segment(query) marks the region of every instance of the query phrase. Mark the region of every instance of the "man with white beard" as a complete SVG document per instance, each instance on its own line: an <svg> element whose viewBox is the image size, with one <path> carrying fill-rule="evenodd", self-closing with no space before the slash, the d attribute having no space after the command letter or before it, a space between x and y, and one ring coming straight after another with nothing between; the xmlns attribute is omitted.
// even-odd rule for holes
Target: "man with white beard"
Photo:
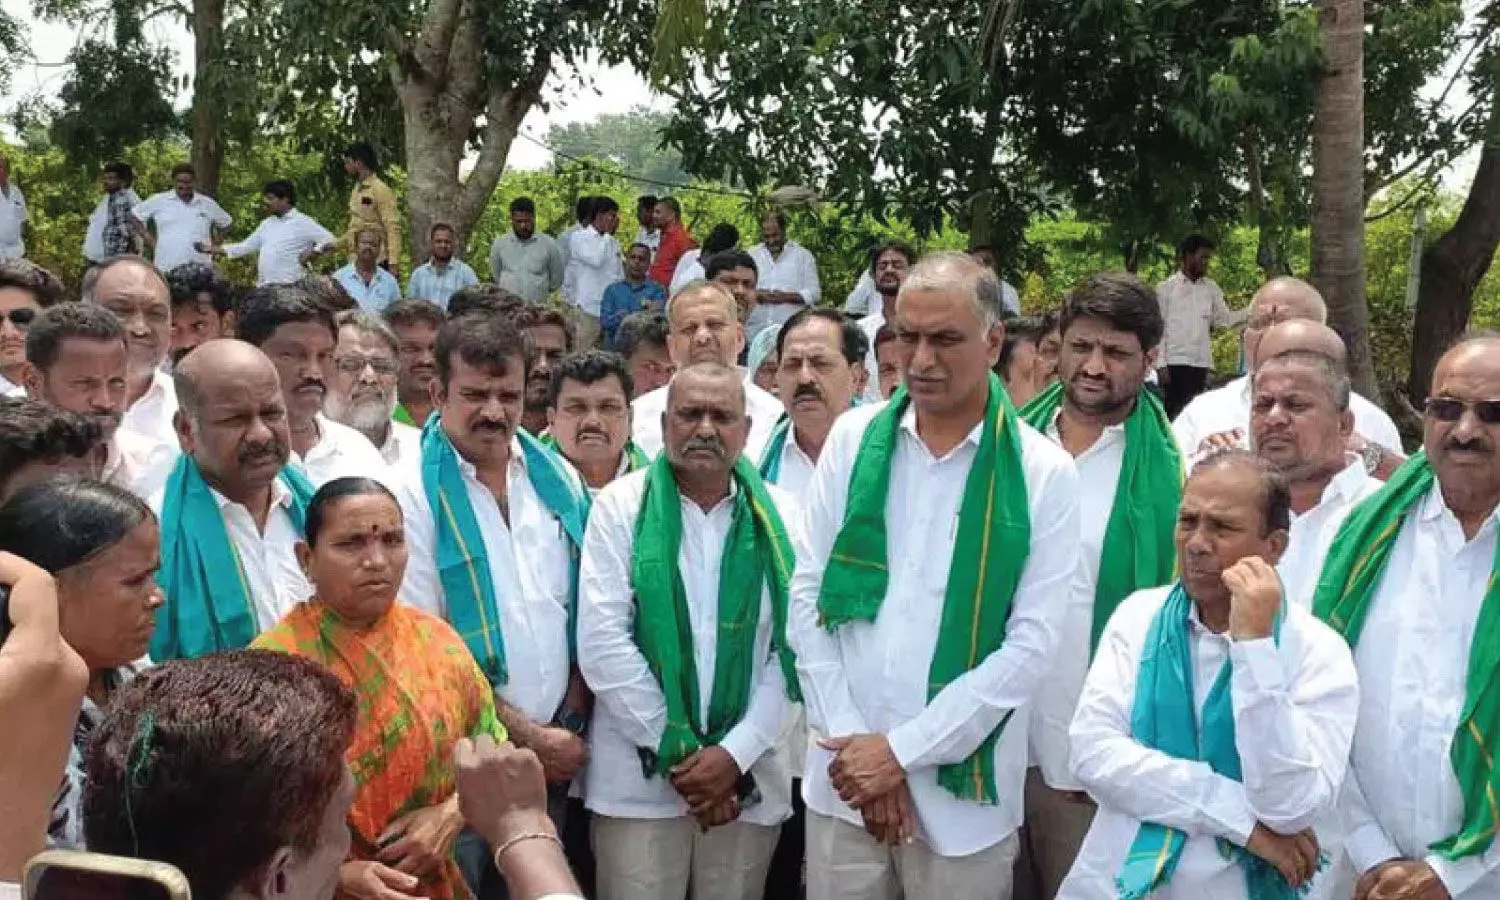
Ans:
<svg viewBox="0 0 1500 900"><path fill-rule="evenodd" d="M335 378L325 404L325 412L330 418L363 434L378 448L387 466L420 454L420 429L393 420L397 399L399 341L390 326L378 315L352 309L338 316L339 337L335 352Z"/></svg>

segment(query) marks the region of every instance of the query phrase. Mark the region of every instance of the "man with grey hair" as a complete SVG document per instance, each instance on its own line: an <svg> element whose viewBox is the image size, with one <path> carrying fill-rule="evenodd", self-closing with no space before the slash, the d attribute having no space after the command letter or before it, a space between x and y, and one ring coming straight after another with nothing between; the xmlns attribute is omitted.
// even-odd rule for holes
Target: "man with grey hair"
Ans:
<svg viewBox="0 0 1500 900"><path fill-rule="evenodd" d="M403 459L420 456L420 430L392 419L397 403L400 343L394 332L380 315L351 309L338 315L339 334L334 353L334 374L324 410L328 417L361 433L379 450L386 464L391 467Z"/></svg>
<svg viewBox="0 0 1500 900"><path fill-rule="evenodd" d="M911 270L896 298L894 327L905 348L905 385L886 403L861 406L839 417L827 439L808 493L789 610L789 638L796 651L811 737L803 787L807 803L807 879L809 900L882 897L1006 900L1011 896L1028 759L1027 710L1050 669L1069 609L1057 599L1069 593L1079 558L1079 480L1068 453L1018 419L992 369L1005 337L996 275L962 253L928 255Z"/></svg>
<svg viewBox="0 0 1500 900"><path fill-rule="evenodd" d="M738 310L734 297L722 286L711 282L697 281L682 289L667 302L666 313L670 328L668 348L672 363L680 370L690 365L712 361L733 368L745 345L745 328L738 318ZM662 417L666 410L668 385L636 397L633 404L632 440L642 452L653 457L663 449ZM776 423L782 414L782 406L775 396L757 386L745 376L746 408L750 421L750 431L744 452L752 459L760 459Z"/></svg>
<svg viewBox="0 0 1500 900"><path fill-rule="evenodd" d="M120 427L151 439L176 446L177 439L172 422L178 405L174 383L163 366L171 347L171 313L170 290L162 276L150 262L139 256L125 255L105 259L85 273L81 288L83 301L100 304L112 312L125 324L129 358L128 381L128 408Z"/></svg>
<svg viewBox="0 0 1500 900"><path fill-rule="evenodd" d="M1277 567L1282 576L1287 598L1305 607L1310 604L1322 564L1337 531L1352 508L1380 488L1382 483L1368 474L1363 459L1345 449L1354 428L1349 377L1341 361L1317 352L1291 350L1262 361L1252 378L1250 437L1253 450L1287 480L1290 488L1292 517L1287 550Z"/></svg>
<svg viewBox="0 0 1500 900"><path fill-rule="evenodd" d="M1341 363L1345 355L1342 339L1326 327L1327 309L1323 298L1313 286L1299 279L1284 277L1270 280L1260 288L1252 299L1243 339L1248 368L1252 374L1259 360L1274 354L1262 352L1261 344L1271 330L1285 323L1300 322L1323 326L1340 347L1336 355ZM1238 432L1236 441L1242 440L1246 433L1251 393L1250 378L1248 374L1217 389L1203 393L1192 400L1173 421L1173 428L1185 460L1192 461L1223 445L1222 441L1209 441L1216 436ZM1388 415L1369 400L1355 394L1350 401L1356 420L1355 434L1389 451L1401 451L1400 434Z"/></svg>

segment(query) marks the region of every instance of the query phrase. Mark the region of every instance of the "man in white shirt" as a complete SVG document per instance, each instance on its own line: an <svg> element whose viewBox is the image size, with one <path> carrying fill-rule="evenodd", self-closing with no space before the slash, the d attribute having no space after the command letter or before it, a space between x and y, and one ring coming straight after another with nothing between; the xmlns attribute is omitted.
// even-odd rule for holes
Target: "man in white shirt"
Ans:
<svg viewBox="0 0 1500 900"><path fill-rule="evenodd" d="M649 900L686 895L723 900L760 900L781 824L790 814L790 777L785 756L778 748L797 681L784 636L786 592L791 573L791 541L776 509L786 503L740 457L749 433L742 380L735 369L712 361L687 367L673 378L663 424L668 436L665 457L605 488L591 513L581 570L578 640L580 665L596 697L586 798L592 812L600 900Z"/></svg>
<svg viewBox="0 0 1500 900"><path fill-rule="evenodd" d="M1361 703L1348 776L1339 802L1346 850L1357 883L1352 896L1366 900L1385 898L1487 898L1500 896L1500 848L1493 846L1495 779L1489 748L1496 744L1496 717L1492 698L1495 631L1497 508L1500 503L1500 389L1500 338L1492 334L1469 335L1443 356L1436 367L1424 417L1424 458L1414 458L1388 479L1384 489L1351 512L1324 566L1313 610L1351 643L1361 685Z"/></svg>
<svg viewBox="0 0 1500 900"><path fill-rule="evenodd" d="M382 454L365 435L322 414L330 382L335 376L334 353L340 334L332 313L303 288L296 285L269 285L256 289L247 299L238 318L237 337L261 349L270 358L279 374L288 420L292 464L302 470L315 488L339 477L364 476L387 482L388 474Z"/></svg>
<svg viewBox="0 0 1500 900"><path fill-rule="evenodd" d="M1378 490L1382 483L1368 474L1364 459L1346 451L1355 420L1349 409L1350 380L1341 362L1318 353L1291 350L1262 361L1252 379L1250 442L1256 453L1287 480L1291 494L1291 518L1288 547L1277 566L1282 577L1288 601L1309 609L1326 554L1340 526L1354 506Z"/></svg>
<svg viewBox="0 0 1500 900"><path fill-rule="evenodd" d="M798 243L787 238L787 223L784 215L772 212L760 223L763 241L751 249L750 253L757 263L758 278L757 305L750 315L747 325L747 339L752 342L761 329L786 322L800 307L816 307L821 299L821 289L816 262L812 254Z"/></svg>
<svg viewBox="0 0 1500 900"><path fill-rule="evenodd" d="M42 310L63 300L67 291L62 281L48 271L24 259L0 259L0 397L24 396L25 390L21 384L26 370L26 341L28 328Z"/></svg>
<svg viewBox="0 0 1500 900"><path fill-rule="evenodd" d="M1137 592L1121 604L1103 634L1070 730L1074 771L1100 808L1059 896L1060 900L1111 900L1123 896L1186 900L1296 896L1323 866L1316 826L1332 815L1346 768L1359 704L1359 687L1350 653L1336 634L1284 595L1273 567L1286 544L1290 505L1286 484L1264 461L1234 449L1195 469L1185 486L1175 535L1183 579L1174 585Z"/></svg>
<svg viewBox="0 0 1500 900"><path fill-rule="evenodd" d="M232 224L232 218L214 199L195 191L195 168L189 163L179 163L170 170L175 189L153 195L134 207L131 212L144 242L149 246L154 242L146 228L155 221L154 261L158 270L164 273L186 263L212 264L212 255L197 250L198 245L205 242L217 243Z"/></svg>
<svg viewBox="0 0 1500 900"><path fill-rule="evenodd" d="M1264 284L1253 297L1244 337L1247 365L1252 373L1259 360L1290 349L1305 349L1327 354L1343 363L1348 353L1341 337L1326 326L1326 305L1316 289L1300 279L1278 278ZM1194 399L1172 423L1185 458L1189 461L1226 442L1215 437L1224 436L1236 442L1245 439L1250 401L1250 382L1248 374ZM1351 409L1355 417L1355 433L1388 452L1401 451L1400 435L1389 416L1364 397L1351 395Z"/></svg>
<svg viewBox="0 0 1500 900"><path fill-rule="evenodd" d="M854 288L850 292L845 301L844 310L847 314L861 318L867 315L872 311L871 307L879 302L879 295L874 286L873 273L868 267L862 270Z"/></svg>
<svg viewBox="0 0 1500 900"><path fill-rule="evenodd" d="M666 285L669 295L677 292L693 281L706 279L713 280L713 276L707 274L707 268L713 258L732 251L741 252L739 246L740 236L737 228L729 223L719 223L712 228L701 247L693 247L683 252L672 272L670 283ZM753 302L741 302L741 315L742 321L750 312ZM749 299L753 301L753 294Z"/></svg>
<svg viewBox="0 0 1500 900"><path fill-rule="evenodd" d="M88 416L98 423L108 449L101 478L146 499L165 482L166 474L178 454L177 443L167 444L121 429L126 408L128 360L125 329L115 315L96 304L66 303L46 309L33 323L28 334L26 388L28 396L68 411Z"/></svg>
<svg viewBox="0 0 1500 900"><path fill-rule="evenodd" d="M183 405L175 417L183 453L165 487L148 501L162 523L163 559L176 561L157 574L167 598L158 614L151 655L158 661L242 648L313 593L294 551L303 536L303 512L312 495L304 479L291 472L287 413L275 365L257 348L235 339L207 342L184 358L174 374ZM211 522L197 519L202 485L207 488L224 537L214 534ZM229 560L240 572L217 570L210 560Z"/></svg>
<svg viewBox="0 0 1500 900"><path fill-rule="evenodd" d="M777 338L777 390L785 412L777 421L764 454L756 461L763 478L793 497L803 497L812 479L821 452L837 418L852 408L856 399L863 393L867 374L864 367L867 353L866 338L857 325L832 309L805 308L798 311L783 324Z"/></svg>
<svg viewBox="0 0 1500 900"><path fill-rule="evenodd" d="M563 271L560 291L563 299L573 305L576 301L576 287L577 265L572 258L572 239L592 223L600 197L587 195L578 197L575 206L575 223L558 236L556 240L561 256Z"/></svg>
<svg viewBox="0 0 1500 900"><path fill-rule="evenodd" d="M420 455L420 430L392 419L397 401L399 342L390 326L379 316L362 311L348 310L338 315L339 339L335 350L333 386L325 401L325 413L330 418L361 433L378 449L385 464L391 468Z"/></svg>
<svg viewBox="0 0 1500 900"><path fill-rule="evenodd" d="M742 325L746 323L756 307L759 280L758 265L750 254L742 250L730 248L713 254L705 258L705 266L699 274L704 279L724 287L735 300L737 316ZM749 341L747 332L747 347Z"/></svg>
<svg viewBox="0 0 1500 900"><path fill-rule="evenodd" d="M1024 408L1021 417L1072 456L1081 484L1079 555L1069 594L1055 601L1067 608L1060 649L1030 711L1031 766L1027 775L1022 878L1033 878L1042 898L1054 897L1073 863L1096 810L1069 765L1069 729L1095 647L1113 611L1128 595L1169 582L1175 574L1174 531L1183 465L1160 403L1144 384L1154 367L1164 326L1153 288L1128 273L1102 273L1088 278L1069 295L1062 311L1058 379Z"/></svg>
<svg viewBox="0 0 1500 900"><path fill-rule="evenodd" d="M597 345L600 334L600 310L604 292L611 285L624 277L619 245L614 236L619 224L619 206L612 198L602 197L597 200L593 220L571 237L569 265L574 268L573 296L576 337L576 347L587 348Z"/></svg>
<svg viewBox="0 0 1500 900"><path fill-rule="evenodd" d="M552 443L580 474L591 496L618 478L644 467L648 459L630 442L631 425L630 394L633 386L629 370L623 358L611 352L588 349L562 359L553 370L549 379L548 431L543 440Z"/></svg>
<svg viewBox="0 0 1500 900"><path fill-rule="evenodd" d="M916 258L914 251L902 242L889 240L875 246L870 250L871 269L880 306L858 321L869 341L870 348L866 361L867 372L878 372L879 368L875 353L876 336L882 326L894 322L897 297ZM872 378L866 388L864 397L867 402L877 402L883 399L877 379Z"/></svg>
<svg viewBox="0 0 1500 900"><path fill-rule="evenodd" d="M0 152L0 260L18 258L25 255L24 231L29 219L25 198L19 187L9 179L9 159Z"/></svg>
<svg viewBox="0 0 1500 900"><path fill-rule="evenodd" d="M1000 273L998 266L998 259L993 248L984 244L977 244L969 248L968 253L985 267L995 272L999 279ZM1009 316L1019 316L1021 312L1020 298L1016 288L1002 278L1000 282L1002 297L1002 305Z"/></svg>
<svg viewBox="0 0 1500 900"><path fill-rule="evenodd" d="M698 363L711 362L733 367L744 347L744 329L737 317L735 301L726 289L710 281L689 286L668 301L666 313L671 329L669 348L673 364L679 369ZM637 396L632 405L632 438L637 447L650 458L663 449L662 417L666 410L668 386ZM781 403L772 395L751 383L746 377L746 404L751 429L744 453L753 461L761 458L773 428L782 411Z"/></svg>
<svg viewBox="0 0 1500 900"><path fill-rule="evenodd" d="M254 253L258 254L257 285L294 283L305 275L304 264L309 260L332 249L338 240L322 225L295 208L295 187L287 180L272 180L265 185L262 200L270 213L244 241L218 246L198 245L200 251L236 258Z"/></svg>
<svg viewBox="0 0 1500 900"><path fill-rule="evenodd" d="M653 195L644 195L638 198L636 212L639 228L634 243L643 244L650 248L653 257L660 243L661 233L656 224L655 211L659 198Z"/></svg>
<svg viewBox="0 0 1500 900"><path fill-rule="evenodd" d="M81 288L82 300L105 306L124 323L130 357L128 376L128 407L121 425L126 430L175 447L179 439L173 423L178 403L172 378L162 368L171 347L171 309L169 288L159 272L143 258L136 256L121 256L108 259L85 272Z"/></svg>
<svg viewBox="0 0 1500 900"><path fill-rule="evenodd" d="M909 273L896 306L896 329L909 348L901 406L867 404L840 417L828 438L807 496L789 617L811 735L804 785L808 811L808 900L885 897L1009 900L1019 841L1027 752L1027 714L1057 650L1067 612L1066 594L1078 563L1079 483L1066 452L1008 414L1001 385L989 369L1003 339L998 281L963 253L941 253L926 258ZM996 474L968 485L976 465Z"/></svg>
<svg viewBox="0 0 1500 900"><path fill-rule="evenodd" d="M1212 363L1211 330L1234 327L1243 323L1249 314L1248 310L1231 310L1225 303L1222 291L1207 275L1208 262L1215 248L1212 242L1200 235L1191 235L1178 248L1178 270L1156 288L1166 326L1158 373L1159 381L1165 392L1165 404L1169 417L1174 419L1189 402L1204 390Z"/></svg>

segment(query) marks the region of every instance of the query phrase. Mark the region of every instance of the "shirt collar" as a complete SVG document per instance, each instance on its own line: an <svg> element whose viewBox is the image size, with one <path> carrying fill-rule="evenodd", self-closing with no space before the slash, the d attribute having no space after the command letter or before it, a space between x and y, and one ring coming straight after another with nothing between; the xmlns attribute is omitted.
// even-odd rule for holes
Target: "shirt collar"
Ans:
<svg viewBox="0 0 1500 900"><path fill-rule="evenodd" d="M794 453L802 459L809 468L816 468L817 461L813 459L801 448L796 439L797 432L795 423L793 420L789 425L786 439L783 448L783 455Z"/></svg>
<svg viewBox="0 0 1500 900"><path fill-rule="evenodd" d="M279 475L271 482L271 508L289 508L293 499L292 493ZM243 506L222 494L210 485L211 490L220 510L230 506Z"/></svg>
<svg viewBox="0 0 1500 900"><path fill-rule="evenodd" d="M1363 459L1355 454L1345 454L1347 466L1336 475L1325 488L1318 506L1324 505L1337 498L1351 500L1357 496L1370 479Z"/></svg>
<svg viewBox="0 0 1500 900"><path fill-rule="evenodd" d="M1457 527L1457 519L1447 506L1441 492L1441 485L1435 480L1433 485L1420 502L1420 507L1417 511L1418 519L1423 522L1431 522L1439 520L1445 517L1452 519ZM1479 534L1489 529L1500 519L1500 506L1489 515Z"/></svg>
<svg viewBox="0 0 1500 900"><path fill-rule="evenodd" d="M917 430L917 416L915 406L908 405L901 418L900 427L920 443L922 441ZM960 445L968 443L978 447L981 441L985 422L981 420L971 430ZM957 446L947 454L950 456L958 450Z"/></svg>
<svg viewBox="0 0 1500 900"><path fill-rule="evenodd" d="M519 474L523 475L526 471L524 452L518 437L512 436L510 443L510 448L508 472L510 476L514 477ZM455 446L454 450L462 473L467 477L477 481L477 468Z"/></svg>
<svg viewBox="0 0 1500 900"><path fill-rule="evenodd" d="M1125 422L1104 427L1099 439L1086 451L1084 455L1107 446L1117 440L1124 440L1125 430ZM1049 423L1046 430L1046 435L1056 443L1062 444L1059 424L1063 410L1060 406Z"/></svg>

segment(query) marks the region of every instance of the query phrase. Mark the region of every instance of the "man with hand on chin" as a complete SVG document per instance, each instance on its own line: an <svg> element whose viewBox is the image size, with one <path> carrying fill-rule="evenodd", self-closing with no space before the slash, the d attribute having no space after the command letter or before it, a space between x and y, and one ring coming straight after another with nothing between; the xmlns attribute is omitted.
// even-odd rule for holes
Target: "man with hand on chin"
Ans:
<svg viewBox="0 0 1500 900"><path fill-rule="evenodd" d="M1098 813L1058 897L1067 900L1247 898L1297 897L1326 862L1314 827L1333 813L1348 758L1360 698L1350 651L1332 631L1285 597L1274 567L1287 543L1290 497L1285 481L1264 461L1245 451L1225 451L1197 467L1185 484L1174 537L1182 574L1177 584L1136 592L1119 605L1102 636L1070 730L1074 773L1098 804Z"/></svg>

